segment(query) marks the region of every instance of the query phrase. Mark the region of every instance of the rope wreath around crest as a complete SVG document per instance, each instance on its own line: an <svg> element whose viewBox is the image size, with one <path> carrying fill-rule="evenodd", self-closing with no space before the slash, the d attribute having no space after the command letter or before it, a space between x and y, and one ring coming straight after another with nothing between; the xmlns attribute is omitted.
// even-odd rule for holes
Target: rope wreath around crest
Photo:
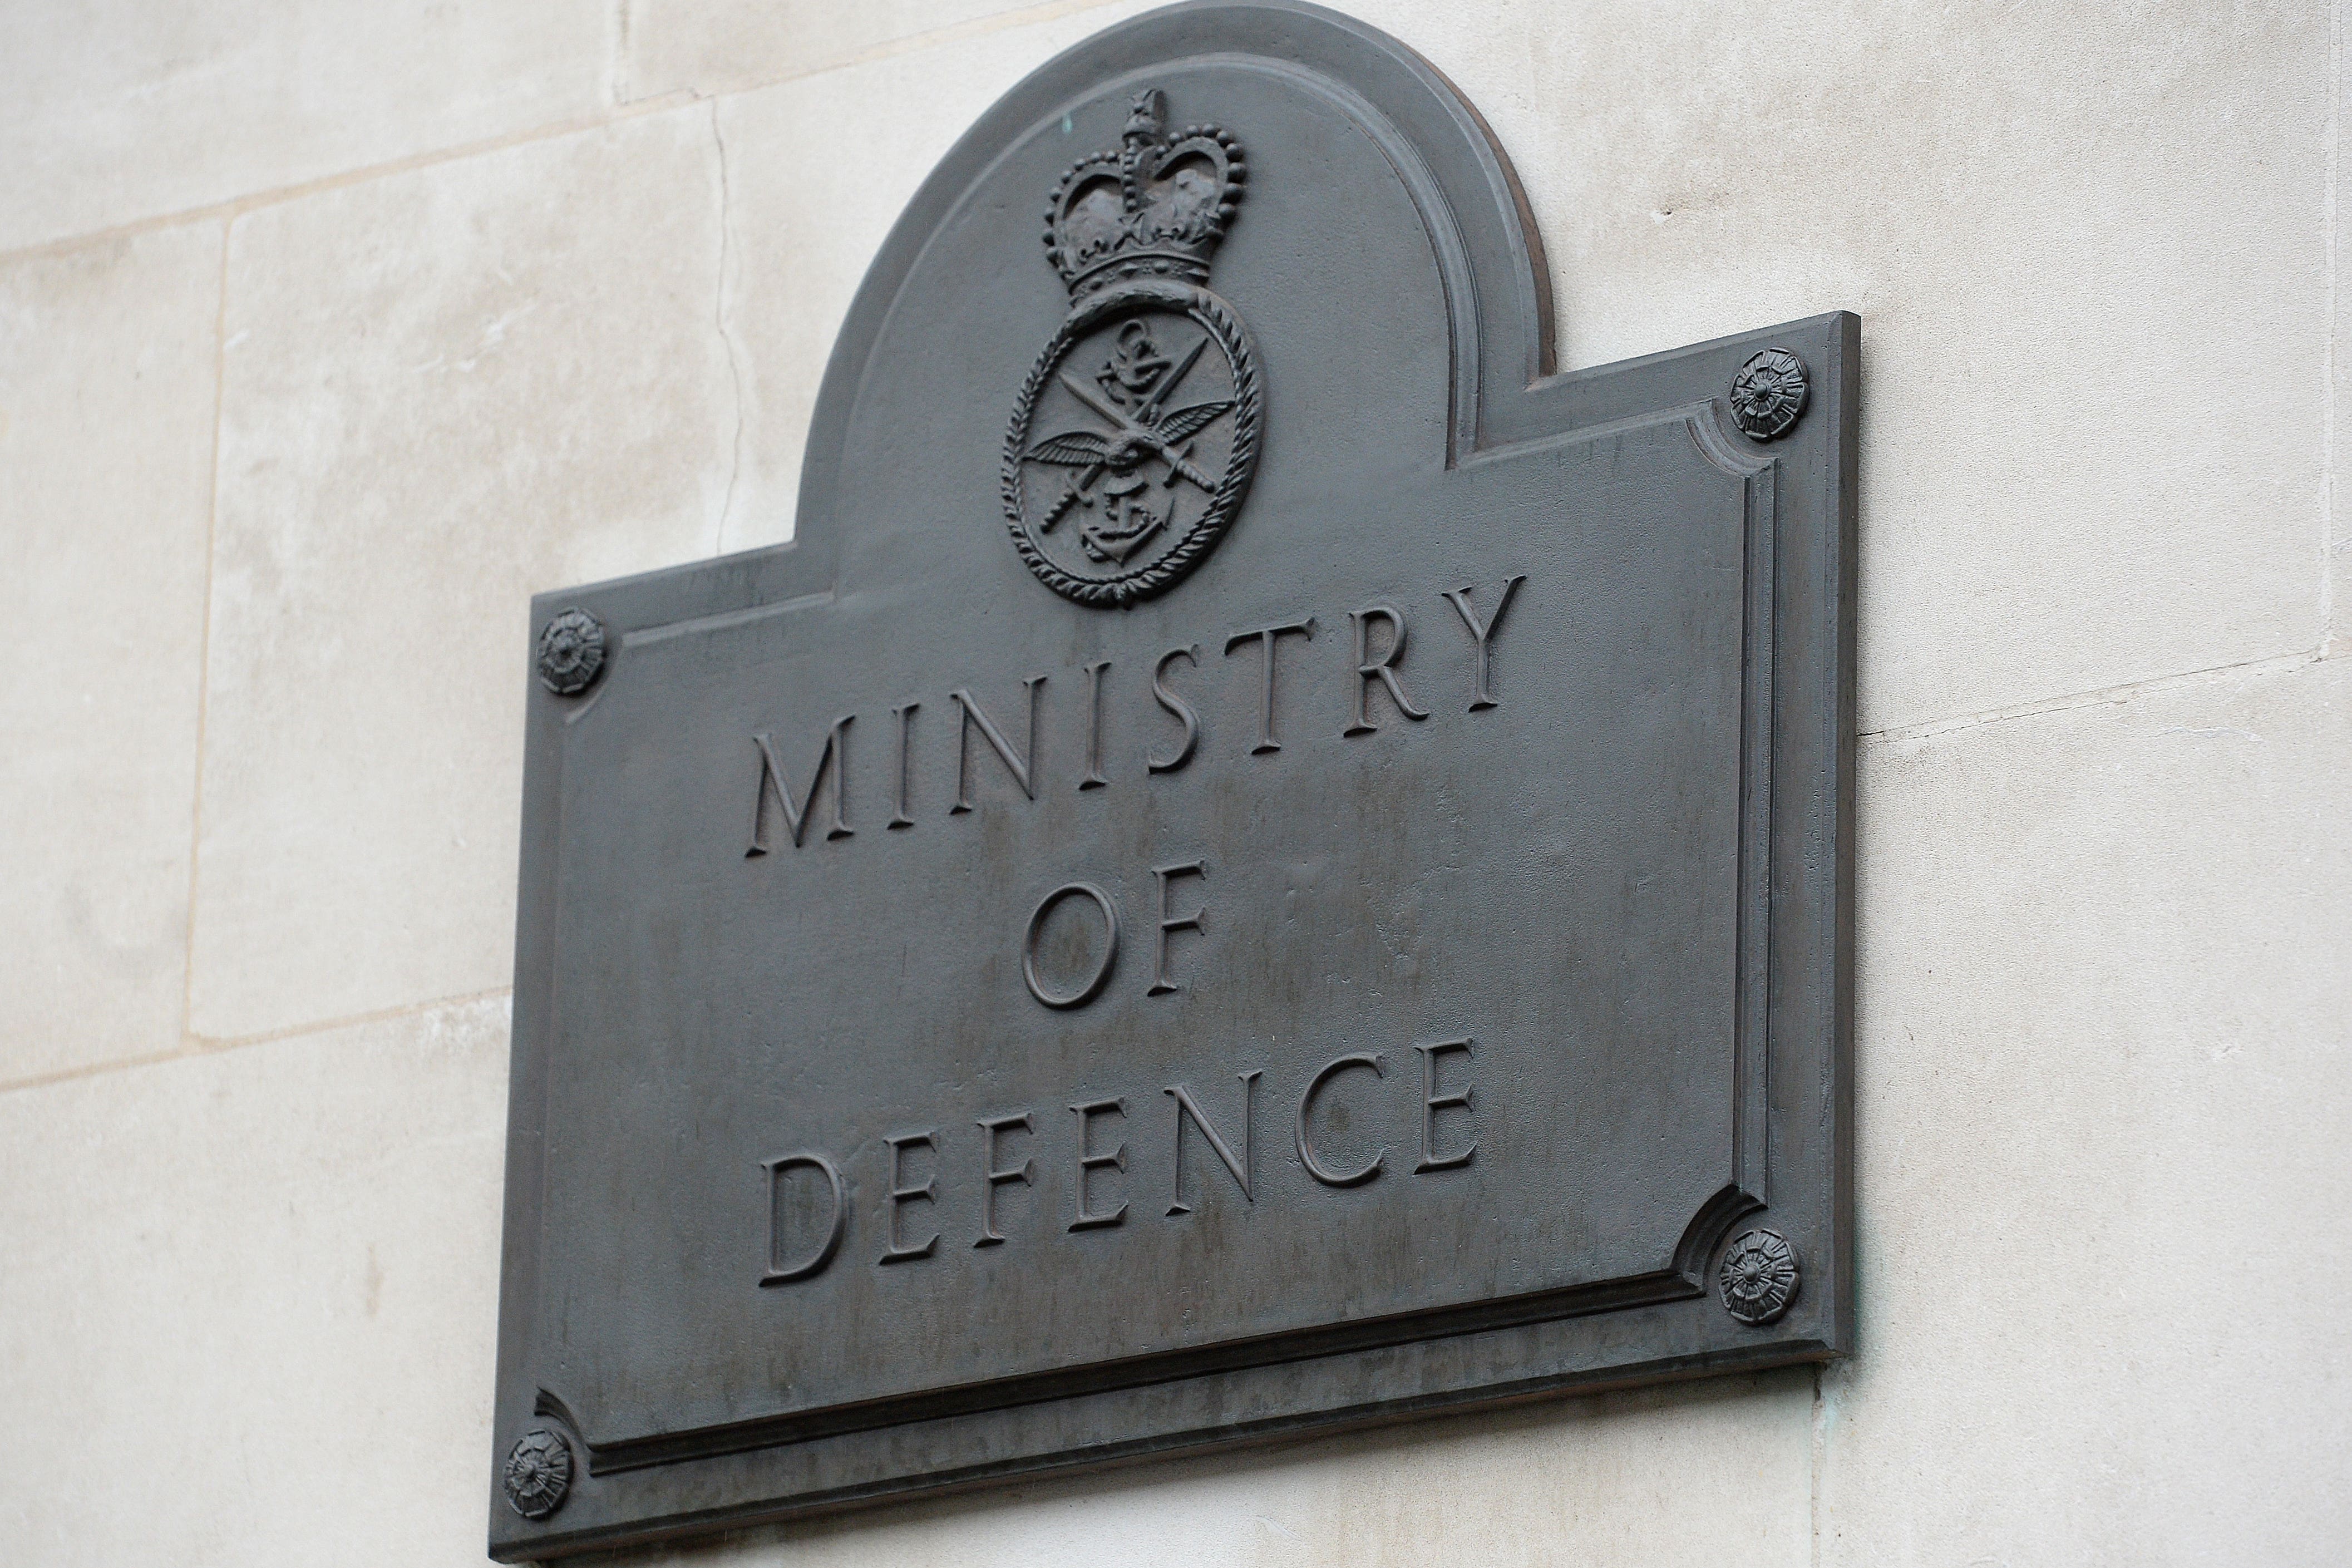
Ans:
<svg viewBox="0 0 2352 1568"><path fill-rule="evenodd" d="M1261 394L1252 339L1235 310L1206 288L1148 279L1104 292L1072 310L1040 353L1015 402L1002 470L1002 498L1014 547L1034 574L1059 595L1081 604L1102 608L1124 607L1165 592L1191 572L1221 538L1242 504L1253 475L1261 435ZM1204 511L1172 549L1132 571L1110 577L1083 577L1066 571L1044 554L1030 533L1024 508L1024 458L1030 422L1045 385L1077 338L1114 316L1154 308L1181 312L1211 334L1228 358L1235 384L1231 456Z"/></svg>

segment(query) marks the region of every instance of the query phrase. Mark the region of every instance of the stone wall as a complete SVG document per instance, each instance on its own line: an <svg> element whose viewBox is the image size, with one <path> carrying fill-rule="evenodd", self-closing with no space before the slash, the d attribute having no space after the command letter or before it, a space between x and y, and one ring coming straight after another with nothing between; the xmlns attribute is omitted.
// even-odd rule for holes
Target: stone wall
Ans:
<svg viewBox="0 0 2352 1568"><path fill-rule="evenodd" d="M1573 1401L759 1532L627 1563L1967 1564L2340 1563L2352 1526L2352 508L2336 493L2343 17L2318 5L1661 5L1364 3L1356 10L1423 51L1484 110L1524 176L1554 263L1564 365L1585 365L1843 307L1864 315L1858 1082L1861 1354L1834 1368ZM983 0L110 0L0 11L0 1562L29 1565L464 1564L482 1562L528 594L787 538L803 433L837 319L897 208L969 120L1035 63L1138 6Z"/></svg>

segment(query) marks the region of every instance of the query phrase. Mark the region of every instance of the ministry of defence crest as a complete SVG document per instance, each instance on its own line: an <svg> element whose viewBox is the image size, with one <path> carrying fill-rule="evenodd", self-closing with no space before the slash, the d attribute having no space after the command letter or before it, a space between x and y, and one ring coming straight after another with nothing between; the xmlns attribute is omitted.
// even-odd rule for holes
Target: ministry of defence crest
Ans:
<svg viewBox="0 0 2352 1568"><path fill-rule="evenodd" d="M1023 386L1013 417L1003 468L1003 500L1014 546L1039 580L1069 599L1096 607L1125 606L1167 590L1201 562L1234 521L1255 469L1262 423L1261 396L1251 337L1232 306L1206 287L1212 259L1242 196L1246 170L1239 142L1213 125L1167 132L1165 96L1155 88L1135 97L1120 147L1079 160L1055 185L1045 236L1048 256L1067 284L1073 304Z"/></svg>

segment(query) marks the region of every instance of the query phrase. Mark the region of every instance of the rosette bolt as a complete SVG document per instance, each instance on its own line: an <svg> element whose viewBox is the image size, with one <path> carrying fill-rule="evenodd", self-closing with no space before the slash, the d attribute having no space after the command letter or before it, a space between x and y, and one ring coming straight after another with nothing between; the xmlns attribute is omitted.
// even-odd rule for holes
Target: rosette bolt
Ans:
<svg viewBox="0 0 2352 1568"><path fill-rule="evenodd" d="M561 1434L543 1427L526 1432L509 1449L500 1470L501 1486L510 1505L521 1517L534 1521L548 1518L562 1505L572 1479L574 1465L570 1445Z"/></svg>
<svg viewBox="0 0 2352 1568"><path fill-rule="evenodd" d="M1718 1288L1724 1307L1737 1321L1759 1327L1779 1319L1795 1300L1801 1286L1801 1265L1793 1246L1779 1232L1759 1227L1744 1233L1727 1247L1718 1270Z"/></svg>
<svg viewBox="0 0 2352 1568"><path fill-rule="evenodd" d="M558 613L541 628L537 643L536 666L540 680L551 692L566 697L580 695L595 682L606 663L606 631L602 620L585 609L572 606Z"/></svg>
<svg viewBox="0 0 2352 1568"><path fill-rule="evenodd" d="M1729 384L1729 400L1733 416L1740 430L1757 441L1771 441L1786 435L1795 426L1806 405L1810 387L1804 362L1790 352L1774 346L1749 357Z"/></svg>

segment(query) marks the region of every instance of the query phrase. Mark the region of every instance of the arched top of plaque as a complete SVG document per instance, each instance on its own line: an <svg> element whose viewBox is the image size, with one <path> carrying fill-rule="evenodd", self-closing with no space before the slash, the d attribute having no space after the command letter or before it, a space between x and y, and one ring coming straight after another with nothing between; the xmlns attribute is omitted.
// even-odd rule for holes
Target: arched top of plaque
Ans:
<svg viewBox="0 0 2352 1568"><path fill-rule="evenodd" d="M1478 114L1425 59L1376 29L1316 5L1199 0L1116 25L1043 66L983 114L922 184L879 251L843 322L804 447L797 542L761 570L763 600L823 588L877 546L894 582L926 563L963 574L971 535L1076 604L1129 606L1175 587L1232 531L1246 532L1253 477L1265 510L1269 463L1285 465L1276 495L1312 486L1326 464L1344 489L1362 483L1369 453L1450 467L1482 447L1561 429L1564 408L1538 410L1550 373L1549 280L1515 174Z"/></svg>

